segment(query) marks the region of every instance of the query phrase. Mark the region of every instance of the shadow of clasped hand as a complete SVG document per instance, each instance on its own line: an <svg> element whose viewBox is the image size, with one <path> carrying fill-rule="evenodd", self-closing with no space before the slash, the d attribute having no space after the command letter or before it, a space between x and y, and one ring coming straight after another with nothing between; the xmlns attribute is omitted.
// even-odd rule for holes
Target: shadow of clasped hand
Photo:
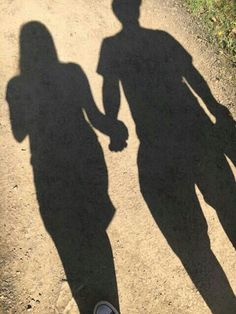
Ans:
<svg viewBox="0 0 236 314"><path fill-rule="evenodd" d="M112 132L112 134L110 137L110 142L109 147L110 151L115 152L121 151L127 147L128 131L128 130L124 123L118 120L116 120L114 124L115 126L115 132Z"/></svg>

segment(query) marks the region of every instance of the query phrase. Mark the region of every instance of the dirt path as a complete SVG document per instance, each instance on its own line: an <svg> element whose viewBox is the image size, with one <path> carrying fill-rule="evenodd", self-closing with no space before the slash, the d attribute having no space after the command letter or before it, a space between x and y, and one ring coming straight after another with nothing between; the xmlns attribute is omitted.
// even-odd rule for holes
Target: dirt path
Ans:
<svg viewBox="0 0 236 314"><path fill-rule="evenodd" d="M0 172L1 217L0 221L1 239L0 265L1 269L0 298L2 313L78 313L77 307L71 295L65 273L54 243L45 228L40 214L33 177L33 172L30 162L31 155L28 136L19 144L13 137L9 116L9 107L5 99L7 84L11 78L19 73L19 34L21 26L30 21L39 21L47 26L54 40L60 62L73 62L81 66L88 78L97 105L102 109L102 77L96 73L101 45L104 38L111 36L119 31L120 25L111 10L110 0L59 0L51 1L5 0L0 2L1 30L0 74L0 139L1 143ZM172 250L151 215L147 205L140 191L137 164L137 155L139 142L135 130L135 125L130 113L126 98L122 91L119 118L128 126L129 132L128 146L123 152L111 153L108 148L108 138L100 132L96 131L103 150L108 171L109 183L109 195L116 210L116 213L108 228L108 232L113 252L120 304L121 313L149 313L162 314L179 313L183 314L192 313L205 314L211 312L185 270L180 260ZM172 35L188 52L193 58L193 63L204 77L217 100L228 107L235 117L235 92L228 82L229 76L222 68L220 61L192 24L191 19L176 1L143 0L140 22L142 26L151 29L161 29ZM206 204L200 191L196 186L197 195L207 221L212 250L220 263L228 279L232 289L236 292L236 257L235 250L224 232L214 209ZM86 283L78 282L75 289L81 290ZM220 186L214 193L221 193Z"/></svg>

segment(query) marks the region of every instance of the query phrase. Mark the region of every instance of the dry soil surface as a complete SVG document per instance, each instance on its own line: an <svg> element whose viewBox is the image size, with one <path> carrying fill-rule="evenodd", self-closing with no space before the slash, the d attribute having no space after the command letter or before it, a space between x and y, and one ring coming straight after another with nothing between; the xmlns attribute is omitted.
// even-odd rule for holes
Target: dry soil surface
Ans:
<svg viewBox="0 0 236 314"><path fill-rule="evenodd" d="M0 164L0 177L1 217L0 221L1 239L1 251L0 262L1 270L0 297L2 313L79 313L71 293L62 264L53 241L47 232L40 214L33 177L33 173L30 161L31 155L28 136L20 143L15 140L12 133L6 93L8 81L19 73L19 35L21 26L30 21L39 21L46 25L53 37L60 61L77 63L82 67L88 78L97 105L102 111L102 77L96 73L102 39L119 32L120 24L111 11L111 0L47 0L43 1L27 0L0 0L1 24L0 81L0 139L1 143ZM108 171L109 183L109 195L116 210L115 214L108 228L108 233L113 253L120 303L120 311L125 314L138 313L150 313L161 314L179 313L184 314L191 313L206 314L211 312L187 273L180 260L172 250L152 217L140 191L137 164L138 139L126 99L122 91L119 118L128 126L129 132L128 147L121 152L115 153L108 149L109 139L97 130L98 138L103 150ZM230 72L225 71L219 58L205 40L200 29L180 4L171 0L144 0L142 4L140 22L146 28L164 30L177 39L193 58L193 63L204 77L217 100L229 108L235 117L235 90L230 82ZM223 269L233 290L236 292L236 253L220 223L215 210L206 203L200 191L196 185L196 192L208 224L208 231L212 249ZM78 282L78 289L83 289L83 282ZM233 172L235 167L230 163ZM215 193L222 192L216 189Z"/></svg>

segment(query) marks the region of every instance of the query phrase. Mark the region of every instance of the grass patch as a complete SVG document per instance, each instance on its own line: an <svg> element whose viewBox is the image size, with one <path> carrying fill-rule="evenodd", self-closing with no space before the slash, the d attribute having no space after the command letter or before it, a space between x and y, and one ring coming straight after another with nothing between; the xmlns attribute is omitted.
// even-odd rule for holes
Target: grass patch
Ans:
<svg viewBox="0 0 236 314"><path fill-rule="evenodd" d="M217 42L220 48L229 56L235 66L236 64L236 0L185 0L193 13L198 16L201 16L209 31L209 37L211 42Z"/></svg>

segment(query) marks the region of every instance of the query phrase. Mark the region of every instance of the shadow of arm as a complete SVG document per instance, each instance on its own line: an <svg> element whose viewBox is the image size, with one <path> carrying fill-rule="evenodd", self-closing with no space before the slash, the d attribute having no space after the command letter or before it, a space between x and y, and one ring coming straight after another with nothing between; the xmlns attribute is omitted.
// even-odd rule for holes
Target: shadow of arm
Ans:
<svg viewBox="0 0 236 314"><path fill-rule="evenodd" d="M117 137L122 138L123 141L126 141L128 134L127 128L125 126L120 120L114 119L108 115L103 115L97 107L93 98L93 97L88 80L85 74L79 66L75 67L74 65L73 69L74 73L74 77L76 85L75 88L79 88L80 90L77 101L81 101L81 106L85 111L89 120L93 127L97 129L111 138L111 141Z"/></svg>
<svg viewBox="0 0 236 314"><path fill-rule="evenodd" d="M122 122L117 119L120 108L120 97L119 80L112 76L104 76L103 79L103 104L106 115L107 116L115 123L120 123L122 126L120 130L120 132L116 133L114 137L111 140L109 147L111 151L120 151L124 149L127 145L126 141L128 138L128 131L126 127Z"/></svg>
<svg viewBox="0 0 236 314"><path fill-rule="evenodd" d="M207 83L202 76L195 67L191 64L191 67L185 71L184 76L185 77L187 81L198 95L203 101L207 107L210 112L217 118L215 119L221 119L223 116L228 117L226 116L231 117L231 115L228 109L224 106L217 102L217 101L213 95Z"/></svg>
<svg viewBox="0 0 236 314"><path fill-rule="evenodd" d="M11 80L8 84L6 94L6 99L9 105L10 116L11 126L14 137L18 142L22 142L27 135L26 120L25 104L24 101L21 96L21 92L19 86L17 78Z"/></svg>
<svg viewBox="0 0 236 314"><path fill-rule="evenodd" d="M189 83L194 90L202 99L210 112L214 115L216 119L215 130L215 134L217 137L220 144L223 149L225 154L229 157L234 164L236 163L236 125L234 120L229 110L224 106L217 102L217 101L212 94L211 91L206 82L197 69L192 66L191 70L186 72L186 78Z"/></svg>

